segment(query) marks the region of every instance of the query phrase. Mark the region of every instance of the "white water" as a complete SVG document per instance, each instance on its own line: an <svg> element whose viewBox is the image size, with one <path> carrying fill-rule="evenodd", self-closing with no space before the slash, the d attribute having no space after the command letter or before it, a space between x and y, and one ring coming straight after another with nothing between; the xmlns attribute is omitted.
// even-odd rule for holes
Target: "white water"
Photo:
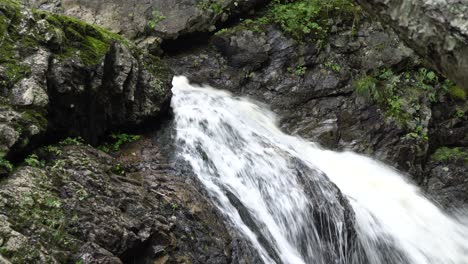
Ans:
<svg viewBox="0 0 468 264"><path fill-rule="evenodd" d="M421 194L417 187L408 182L394 170L369 158L349 152L337 152L325 150L313 143L282 133L276 125L275 116L263 106L246 99L234 97L228 93L207 87L195 87L189 84L185 77L175 77L173 83L173 106L180 155L187 160L220 209L238 230L246 236L259 253L265 263L320 263L326 264L331 263L329 250L333 251L333 263L366 263L459 264L468 263L468 228L457 220L445 214ZM345 230L343 210L333 188L319 171L324 172L348 199L355 214L355 227L358 233L358 239ZM321 223L314 222L312 211L326 208L336 228L327 230L333 237L332 244L339 246L330 248L320 233ZM297 159L307 167L305 172L314 185L319 185L312 196L305 190L300 178L304 169L297 169ZM365 254L345 242L355 240L361 243ZM246 221L246 211L253 223ZM244 210L239 211L239 202ZM325 202L324 208L317 205ZM317 195L318 200L310 199Z"/></svg>

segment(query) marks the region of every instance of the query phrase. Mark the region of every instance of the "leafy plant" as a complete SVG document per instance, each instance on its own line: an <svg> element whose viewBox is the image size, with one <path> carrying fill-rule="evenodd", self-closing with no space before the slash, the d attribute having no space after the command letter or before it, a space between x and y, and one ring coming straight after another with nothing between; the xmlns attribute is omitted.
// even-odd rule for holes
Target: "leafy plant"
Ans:
<svg viewBox="0 0 468 264"><path fill-rule="evenodd" d="M271 21L280 25L282 29L293 37L299 40L303 40L308 35L314 36L318 39L324 39L332 25L333 17L339 17L353 21L360 19L361 9L353 1L345 0L303 0L301 1L287 1L285 2L275 1L267 15L268 15Z"/></svg>
<svg viewBox="0 0 468 264"><path fill-rule="evenodd" d="M152 12L152 17L148 22L148 27L152 29L154 29L158 23L167 18L163 15L158 12L160 11L154 10Z"/></svg>
<svg viewBox="0 0 468 264"><path fill-rule="evenodd" d="M81 137L68 137L60 142L59 144L63 146L73 145L76 146L81 145L85 142L84 141Z"/></svg>
<svg viewBox="0 0 468 264"><path fill-rule="evenodd" d="M134 135L122 133L120 134L113 134L112 133L111 138L113 142L109 143L107 143L98 147L98 149L107 153L112 152L118 151L121 147L121 146L125 144L134 142L141 139L141 136L137 135Z"/></svg>
<svg viewBox="0 0 468 264"><path fill-rule="evenodd" d="M43 167L45 165L44 161L40 161L37 155L35 154L31 154L31 155L27 157L24 161L28 166L35 167Z"/></svg>
<svg viewBox="0 0 468 264"><path fill-rule="evenodd" d="M0 168L2 168L6 170L7 172L11 172L13 169L13 165L7 160L2 157L0 159Z"/></svg>
<svg viewBox="0 0 468 264"><path fill-rule="evenodd" d="M335 72L340 72L341 68L341 66L336 63L332 62L328 62L324 64L326 65L324 66L326 66L330 69Z"/></svg>
<svg viewBox="0 0 468 264"><path fill-rule="evenodd" d="M289 67L287 68L288 72L295 75L299 77L304 75L307 69L307 67L302 65L299 65L294 68L293 67Z"/></svg>
<svg viewBox="0 0 468 264"><path fill-rule="evenodd" d="M456 109L455 113L455 117L459 118L463 118L465 115L465 111L464 111L460 109Z"/></svg>
<svg viewBox="0 0 468 264"><path fill-rule="evenodd" d="M55 146L49 146L51 145L45 147L45 151L49 152L50 153L58 156L62 154L62 152L59 148Z"/></svg>

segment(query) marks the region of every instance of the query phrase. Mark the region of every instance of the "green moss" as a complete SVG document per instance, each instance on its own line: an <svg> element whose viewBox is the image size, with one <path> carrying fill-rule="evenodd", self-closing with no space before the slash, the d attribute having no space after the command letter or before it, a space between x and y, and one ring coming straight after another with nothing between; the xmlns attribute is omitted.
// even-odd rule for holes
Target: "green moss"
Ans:
<svg viewBox="0 0 468 264"><path fill-rule="evenodd" d="M4 85L9 85L24 77L26 70L21 68L17 63L23 56L19 53L27 53L28 50L36 49L38 46L43 45L52 50L61 59L73 57L79 58L86 65L94 65L100 63L114 41L119 42L127 46L132 46L129 42L122 37L97 26L88 24L77 19L61 15L53 14L38 10L32 10L33 20L27 20L20 14L21 6L10 1L3 1L0 5L0 12L7 15L0 19L0 31L6 40L1 43L2 49L0 49L0 62L9 63L6 73L2 74L3 78L0 78ZM26 35L22 35L18 34L20 25L29 27ZM36 25L39 20L46 21L39 27ZM46 35L52 36L52 38L45 39Z"/></svg>
<svg viewBox="0 0 468 264"><path fill-rule="evenodd" d="M76 251L75 239L66 232L65 227L69 224L60 199L44 182L36 178L35 190L22 193L19 202L9 210L8 214L12 220L13 228L20 231L36 232L41 238L41 242L50 246L54 246L65 251ZM23 249L25 254L20 257L17 253L22 251L14 252L10 253L10 259L16 263L35 263L39 260L39 256L35 254L37 245L31 243L27 248ZM39 177L46 181L46 175L41 172ZM15 262L15 260L26 260L29 262ZM60 260L66 262L70 259L65 258Z"/></svg>
<svg viewBox="0 0 468 264"><path fill-rule="evenodd" d="M37 111L31 110L27 110L23 112L21 116L23 117L20 119L26 121L26 124L23 125L29 125L33 124L37 126L40 130L44 130L47 128L48 124L48 122L44 115Z"/></svg>
<svg viewBox="0 0 468 264"><path fill-rule="evenodd" d="M442 162L452 161L463 160L466 164L468 161L468 152L457 147L452 148L446 147L442 147L438 149L437 149L433 155L432 154L431 159L435 161Z"/></svg>
<svg viewBox="0 0 468 264"><path fill-rule="evenodd" d="M450 87L448 92L453 99L456 100L465 101L467 98L466 91L461 88L458 86L454 85Z"/></svg>
<svg viewBox="0 0 468 264"><path fill-rule="evenodd" d="M129 42L120 36L97 26L88 24L77 19L59 15L46 14L45 19L64 33L63 39L63 43L56 51L61 58L67 58L75 56L79 57L85 65L94 65L100 63L110 48L110 44L114 41L119 42L127 46L131 46Z"/></svg>

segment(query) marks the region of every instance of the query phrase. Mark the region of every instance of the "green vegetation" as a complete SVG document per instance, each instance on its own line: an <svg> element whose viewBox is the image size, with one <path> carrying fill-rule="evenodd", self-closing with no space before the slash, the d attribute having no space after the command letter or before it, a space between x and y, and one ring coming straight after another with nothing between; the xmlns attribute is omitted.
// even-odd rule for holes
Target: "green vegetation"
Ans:
<svg viewBox="0 0 468 264"><path fill-rule="evenodd" d="M7 171L5 172L11 172L13 169L13 165L7 160L2 157L0 157L0 170L3 169Z"/></svg>
<svg viewBox="0 0 468 264"><path fill-rule="evenodd" d="M152 12L152 17L148 22L148 26L150 29L154 29L158 23L167 18L163 15L158 12L160 11L154 10Z"/></svg>
<svg viewBox="0 0 468 264"><path fill-rule="evenodd" d="M267 24L276 24L280 26L283 31L287 33L295 39L299 41L303 41L309 38L315 39L319 43L323 42L327 37L331 28L339 18L340 22L345 24L354 24L361 20L362 12L359 6L350 0L306 0L292 1L288 0L284 1L276 0L271 3L263 14L257 18L253 19L247 19L234 28L221 30L216 34L223 34L227 32L245 29L249 29L255 31L261 31L262 27Z"/></svg>
<svg viewBox="0 0 468 264"><path fill-rule="evenodd" d="M64 250L69 250L73 251L76 247L74 240L66 231L65 228L68 224L67 218L60 199L51 186L50 178L41 171L33 168L29 173L34 182L34 190L19 194L19 198L15 205L8 208L8 214L11 218L14 229L23 232L35 232L41 237L41 241L51 246ZM29 243L24 249L11 252L2 247L2 253L14 263L35 263L39 261L39 247L34 243ZM67 262L70 260L63 257L59 254L55 256L61 262Z"/></svg>
<svg viewBox="0 0 468 264"><path fill-rule="evenodd" d="M335 18L340 17L345 20L353 22L359 19L361 14L360 8L353 1L345 0L315 0L287 1L283 2L276 0L268 14L271 18L271 20L281 26L282 29L293 37L300 40L305 38L307 35L311 35L318 39L325 39Z"/></svg>
<svg viewBox="0 0 468 264"><path fill-rule="evenodd" d="M24 161L28 166L35 167L41 167L45 166L45 162L38 159L40 158L35 154L32 154L28 156Z"/></svg>
<svg viewBox="0 0 468 264"><path fill-rule="evenodd" d="M107 143L98 147L98 149L107 153L112 152L114 152L120 150L121 146L125 144L130 143L137 141L141 139L141 136L137 135L133 135L122 133L120 134L112 134L110 137L112 141L111 143Z"/></svg>
<svg viewBox="0 0 468 264"><path fill-rule="evenodd" d="M71 138L73 137L69 137L58 143L63 146L72 145L74 146L83 145L84 141L81 137L77 137Z"/></svg>
<svg viewBox="0 0 468 264"><path fill-rule="evenodd" d="M458 147L451 148L447 147L442 147L438 149L437 149L433 155L432 154L431 159L435 161L442 162L452 161L463 160L466 164L468 161L468 152Z"/></svg>
<svg viewBox="0 0 468 264"><path fill-rule="evenodd" d="M205 11L210 11L214 13L216 15L221 15L224 11L222 4L222 0L202 0L198 2L198 7L201 9Z"/></svg>
<svg viewBox="0 0 468 264"><path fill-rule="evenodd" d="M446 80L443 85L442 88L449 94L452 99L461 101L465 101L467 98L467 96L465 90L464 90L449 80Z"/></svg>
<svg viewBox="0 0 468 264"><path fill-rule="evenodd" d="M289 67L287 68L288 72L295 75L299 77L304 75L307 69L307 67L302 65L297 65L297 66L293 68L294 67Z"/></svg>
<svg viewBox="0 0 468 264"><path fill-rule="evenodd" d="M387 116L395 120L401 125L410 131L406 136L406 138L428 141L426 118L421 103L424 99L434 103L437 99L437 94L444 91L440 86L439 77L432 71L420 67L419 69L406 71L405 72L395 73L390 69L382 69L371 74L362 76L354 81L355 91L359 94L371 100L376 103L386 112Z"/></svg>
<svg viewBox="0 0 468 264"><path fill-rule="evenodd" d="M53 52L57 58L78 58L86 65L94 65L100 63L109 49L112 42L116 41L130 47L129 42L120 36L103 29L97 26L87 24L77 19L69 17L36 10L31 11L32 18L24 15L20 12L22 7L17 1L4 1L0 2L0 35L0 66L0 87L10 87L20 80L26 77L30 74L30 70L29 66L22 64L21 59L34 52L40 45L45 46ZM28 32L28 34L20 33L21 32Z"/></svg>
<svg viewBox="0 0 468 264"><path fill-rule="evenodd" d="M58 156L62 154L62 151L56 146L47 146L43 149L45 149L45 151L51 154Z"/></svg>
<svg viewBox="0 0 468 264"><path fill-rule="evenodd" d="M325 65L327 67L333 71L339 73L341 70L341 66L339 64L329 61L330 62L326 62Z"/></svg>
<svg viewBox="0 0 468 264"><path fill-rule="evenodd" d="M112 168L112 172L119 175L125 175L126 173L125 169L123 168L122 164L119 163L117 164Z"/></svg>

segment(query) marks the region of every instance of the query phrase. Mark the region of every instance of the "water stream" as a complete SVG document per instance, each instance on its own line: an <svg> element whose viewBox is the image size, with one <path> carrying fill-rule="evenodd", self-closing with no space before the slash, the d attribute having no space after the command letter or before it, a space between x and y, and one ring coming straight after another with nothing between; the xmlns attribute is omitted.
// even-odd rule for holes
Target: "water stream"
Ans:
<svg viewBox="0 0 468 264"><path fill-rule="evenodd" d="M208 87L197 87L189 84L186 77L174 77L172 106L175 114L176 138L180 156L188 162L216 204L233 226L246 237L258 252L265 263L311 264L352 263L364 263L459 264L468 263L468 227L458 218L449 216L423 196L418 188L393 169L369 158L350 152L337 152L326 150L311 142L285 134L278 128L274 114L261 104Z"/></svg>

